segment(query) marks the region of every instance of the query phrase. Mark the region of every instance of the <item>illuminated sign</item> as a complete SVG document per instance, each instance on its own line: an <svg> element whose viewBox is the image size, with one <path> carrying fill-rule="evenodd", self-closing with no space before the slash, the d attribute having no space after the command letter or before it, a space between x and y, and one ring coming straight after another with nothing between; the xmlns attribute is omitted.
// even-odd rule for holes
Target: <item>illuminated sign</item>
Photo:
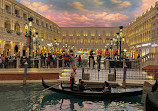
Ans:
<svg viewBox="0 0 158 111"><path fill-rule="evenodd" d="M47 44L47 46L52 46L52 44Z"/></svg>
<svg viewBox="0 0 158 111"><path fill-rule="evenodd" d="M157 47L158 45L158 44L154 44L156 43L152 44L152 47Z"/></svg>
<svg viewBox="0 0 158 111"><path fill-rule="evenodd" d="M137 48L141 47L141 45L136 45L136 49Z"/></svg>
<svg viewBox="0 0 158 111"><path fill-rule="evenodd" d="M147 44L142 44L142 47L151 45L151 43L145 43Z"/></svg>

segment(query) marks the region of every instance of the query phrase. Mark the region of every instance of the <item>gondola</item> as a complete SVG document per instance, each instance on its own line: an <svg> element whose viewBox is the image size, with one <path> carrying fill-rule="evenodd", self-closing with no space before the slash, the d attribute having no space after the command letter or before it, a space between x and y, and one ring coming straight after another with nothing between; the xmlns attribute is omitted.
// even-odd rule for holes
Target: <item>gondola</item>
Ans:
<svg viewBox="0 0 158 111"><path fill-rule="evenodd" d="M43 79L42 77L42 84L44 88L50 90L54 92L61 93L74 96L76 97L85 98L105 99L113 99L117 98L128 97L140 95L142 94L142 90L133 91L129 92L113 93L103 93L102 91L94 90L94 89L91 91L83 91L85 92L77 91L72 91L72 90L68 88L62 89L64 88L58 88L51 86L47 85Z"/></svg>
<svg viewBox="0 0 158 111"><path fill-rule="evenodd" d="M158 104L155 103L157 102L155 102L149 98L149 95L146 96L146 101L145 105L146 111L158 111Z"/></svg>

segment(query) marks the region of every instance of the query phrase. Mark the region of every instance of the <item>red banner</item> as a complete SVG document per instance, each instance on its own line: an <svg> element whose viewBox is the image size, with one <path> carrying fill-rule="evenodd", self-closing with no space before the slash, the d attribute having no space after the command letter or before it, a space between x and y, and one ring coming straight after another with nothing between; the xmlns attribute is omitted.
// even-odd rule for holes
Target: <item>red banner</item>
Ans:
<svg viewBox="0 0 158 111"><path fill-rule="evenodd" d="M27 47L29 47L30 43L30 37L27 37Z"/></svg>

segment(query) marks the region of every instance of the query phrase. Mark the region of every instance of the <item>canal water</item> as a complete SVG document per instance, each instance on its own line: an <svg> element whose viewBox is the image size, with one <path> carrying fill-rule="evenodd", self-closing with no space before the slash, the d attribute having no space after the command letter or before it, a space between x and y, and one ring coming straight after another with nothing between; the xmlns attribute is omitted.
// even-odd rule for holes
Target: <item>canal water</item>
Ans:
<svg viewBox="0 0 158 111"><path fill-rule="evenodd" d="M32 84L28 84L24 86L21 84L0 84L0 111L144 111L143 106L143 104L141 104L141 96L136 96L127 98L111 100L105 100L103 101L95 100L80 98L75 98L75 97L62 94L56 93L49 91L41 91L44 90L44 89L40 83L36 83Z"/></svg>

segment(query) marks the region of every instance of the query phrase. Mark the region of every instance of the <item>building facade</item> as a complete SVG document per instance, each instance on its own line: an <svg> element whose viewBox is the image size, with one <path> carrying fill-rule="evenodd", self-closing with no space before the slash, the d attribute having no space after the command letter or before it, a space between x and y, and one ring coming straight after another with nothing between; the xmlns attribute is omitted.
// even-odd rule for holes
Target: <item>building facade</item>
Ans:
<svg viewBox="0 0 158 111"><path fill-rule="evenodd" d="M112 45L111 49L110 50L111 40L114 38L116 38L116 33L118 33L120 29L118 28L120 27L62 27L61 30L61 37L60 46L60 50L67 50L67 48L68 46L70 50L75 49L75 52L78 54L89 54L91 50L92 51L93 51L97 54L106 54L104 53L108 50L107 49L111 52L112 49L112 52L116 52L117 51L116 44L115 46L113 42ZM124 28L124 33L126 29L127 28ZM125 47L122 47L122 51L124 48ZM67 46L64 45L67 44ZM124 44L121 45L124 46Z"/></svg>
<svg viewBox="0 0 158 111"><path fill-rule="evenodd" d="M26 35L25 24L28 24L28 18L31 17L34 19L33 22L33 26L31 29L32 31L34 27L35 28L38 35L37 39L38 45L37 45L33 42L32 54L34 52L35 52L39 53L37 54L44 53L51 51L52 46L48 46L48 44L50 44L54 42L54 38L55 39L59 38L60 32L60 28L58 25L42 16L39 14L28 8L18 2L14 0L0 0L0 53L5 55L6 56L12 56L16 55L23 56L28 56L29 49L27 46L27 40L25 36Z"/></svg>
<svg viewBox="0 0 158 111"><path fill-rule="evenodd" d="M119 27L61 27L37 13L14 0L0 0L0 53L6 56L12 56L16 55L23 56L28 56L29 49L27 45L27 39L25 36L26 34L25 25L28 24L28 18L33 17L33 26L31 29L32 31L35 27L37 34L38 32L37 42L32 42L32 55L36 54L57 52L60 53L66 52L70 53L71 52L79 54L89 54L91 50L98 54L105 54L108 48L111 54L117 51L120 51L118 47L113 42L111 46L111 39L116 38L116 34L120 31ZM158 52L158 2L156 2L154 6L153 6L134 21L129 24L130 25L123 29L123 36L125 37L125 41L122 45L122 51L125 50L133 58L137 58L138 54L139 55L143 56L149 53L154 53ZM57 41L58 45L55 44Z"/></svg>
<svg viewBox="0 0 158 111"><path fill-rule="evenodd" d="M131 54L132 58L136 58L139 56L137 55L143 56L149 53L154 53L158 52L158 2L156 2L154 6L151 6L151 8L142 14L140 17L136 18L136 20L131 22L127 28L127 33L126 31L127 37L127 42L131 51Z"/></svg>

